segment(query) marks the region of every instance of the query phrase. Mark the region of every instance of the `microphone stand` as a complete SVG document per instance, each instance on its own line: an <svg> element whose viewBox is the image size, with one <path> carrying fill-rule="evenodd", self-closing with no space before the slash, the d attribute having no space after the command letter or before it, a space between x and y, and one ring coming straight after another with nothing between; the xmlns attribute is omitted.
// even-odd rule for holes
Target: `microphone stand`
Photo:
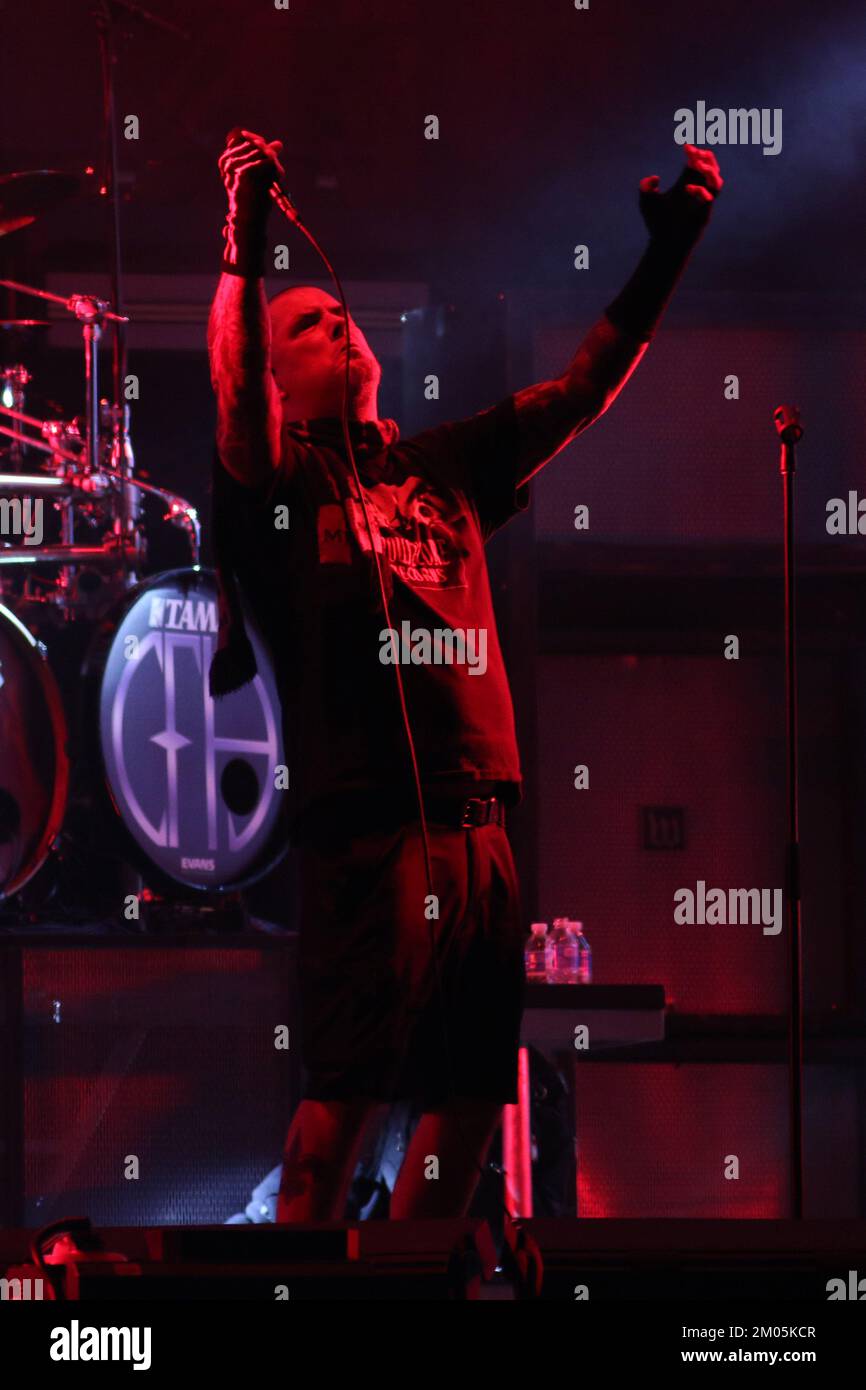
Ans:
<svg viewBox="0 0 866 1390"><path fill-rule="evenodd" d="M93 11L99 42L102 89L103 146L100 191L107 201L110 262L111 301L119 317L115 320L112 347L112 401L111 420L112 436L111 459L113 466L130 479L134 472L134 461L129 428L129 410L124 398L127 358L125 326L127 320L123 313L123 287L119 190L119 163L114 74L117 59L116 30L116 12L187 39L190 35L178 25L154 13L132 0L96 0ZM128 483L120 487L120 516L116 524L124 541L133 531L139 537L140 504L138 491ZM98 427L98 396L95 415L91 416L91 428Z"/></svg>
<svg viewBox="0 0 866 1390"><path fill-rule="evenodd" d="M798 711L795 588L795 498L796 446L803 434L797 407L782 405L773 412L774 423L781 443L780 466L783 487L784 541L787 788L787 823L785 879L788 934L789 1051L789 1114L790 1208L793 1219L802 1219L804 1202L802 1099L803 1087L803 1029L802 940L799 825Z"/></svg>

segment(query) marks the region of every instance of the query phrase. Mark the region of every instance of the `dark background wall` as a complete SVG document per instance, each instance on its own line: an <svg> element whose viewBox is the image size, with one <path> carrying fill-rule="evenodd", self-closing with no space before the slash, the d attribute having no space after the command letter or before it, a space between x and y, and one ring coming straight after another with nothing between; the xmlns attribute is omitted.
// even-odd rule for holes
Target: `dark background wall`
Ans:
<svg viewBox="0 0 866 1390"><path fill-rule="evenodd" d="M784 108L783 153L765 158L755 147L723 150L728 185L712 244L702 255L701 278L723 290L862 290L864 272L856 253L862 214L857 172L864 152L863 17L856 0L817 7L806 0L766 0L758 6L673 0L661 7L616 0L579 12L566 0L530 6L518 0L442 0L434 6L400 5L391 0L292 0L289 11L231 0L176 0L150 8L184 30L185 38L129 17L121 20L117 69L118 113L139 115L142 138L124 143L125 249L130 270L201 269L216 251L222 200L214 164L225 132L239 122L284 139L291 189L347 276L417 277L453 285L541 282L561 292L574 280L567 251L579 239L592 243L598 279L616 281L642 234L633 210L636 181L645 172L671 173L680 161L672 143L674 110L704 98L709 105ZM89 0L37 0L3 6L1 164L8 169L45 166L79 170L99 162L101 101L97 48ZM45 245L56 265L102 267L99 205L93 200L54 221ZM441 118L440 141L423 140L423 119L432 112Z"/></svg>

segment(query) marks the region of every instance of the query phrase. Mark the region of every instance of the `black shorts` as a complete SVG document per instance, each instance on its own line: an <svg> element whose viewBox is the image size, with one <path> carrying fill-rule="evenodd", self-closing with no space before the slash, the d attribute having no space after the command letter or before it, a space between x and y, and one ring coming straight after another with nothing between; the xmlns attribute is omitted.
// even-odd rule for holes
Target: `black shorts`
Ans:
<svg viewBox="0 0 866 1390"><path fill-rule="evenodd" d="M516 1071L524 987L524 939L514 863L505 830L494 824L466 830L428 824L434 891L438 899L438 919L425 914L427 890L420 826L416 822L335 840L330 845L304 846L300 853L302 906L299 961L302 1060L307 1071L305 1099L415 1099L427 1110L455 1095L503 1102L516 1102ZM433 954L434 942L441 990L437 985Z"/></svg>

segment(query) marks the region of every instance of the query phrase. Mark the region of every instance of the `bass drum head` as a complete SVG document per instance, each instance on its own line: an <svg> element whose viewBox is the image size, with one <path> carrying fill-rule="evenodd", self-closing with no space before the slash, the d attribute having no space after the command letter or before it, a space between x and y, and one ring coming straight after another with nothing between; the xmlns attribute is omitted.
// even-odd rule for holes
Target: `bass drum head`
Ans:
<svg viewBox="0 0 866 1390"><path fill-rule="evenodd" d="M0 604L0 902L19 891L42 865L63 821L69 782L69 766L67 756L67 730L59 688L46 659L45 648L10 608Z"/></svg>
<svg viewBox="0 0 866 1390"><path fill-rule="evenodd" d="M157 575L132 589L98 641L88 664L88 678L94 687L101 763L107 787L130 854L148 884L165 893L179 887L192 893L232 891L256 880L284 854L287 842L283 819L284 793L275 786L276 772L283 764L280 703L269 654L247 614L245 618L259 668L255 679L215 702L208 692L208 672L217 641L217 585L213 572L192 568Z"/></svg>

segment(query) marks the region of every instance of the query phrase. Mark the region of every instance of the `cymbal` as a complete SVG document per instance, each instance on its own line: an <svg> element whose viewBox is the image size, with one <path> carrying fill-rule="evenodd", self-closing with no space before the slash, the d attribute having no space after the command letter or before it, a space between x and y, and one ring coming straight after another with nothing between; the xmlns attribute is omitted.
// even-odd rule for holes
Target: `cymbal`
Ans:
<svg viewBox="0 0 866 1390"><path fill-rule="evenodd" d="M26 329L51 326L51 322L47 320L29 319L0 319L0 330L5 330Z"/></svg>
<svg viewBox="0 0 866 1390"><path fill-rule="evenodd" d="M80 186L80 181L76 176L53 170L34 170L0 175L0 236L8 234L28 225L62 201L74 194Z"/></svg>

